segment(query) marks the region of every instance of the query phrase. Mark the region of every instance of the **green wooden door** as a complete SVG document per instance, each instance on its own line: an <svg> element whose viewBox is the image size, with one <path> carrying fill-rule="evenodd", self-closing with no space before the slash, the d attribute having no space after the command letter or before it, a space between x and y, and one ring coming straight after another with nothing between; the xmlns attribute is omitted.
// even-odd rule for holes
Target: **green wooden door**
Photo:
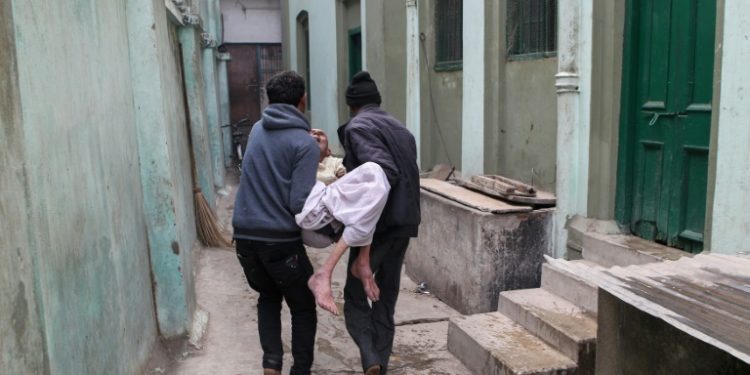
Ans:
<svg viewBox="0 0 750 375"><path fill-rule="evenodd" d="M629 0L624 60L623 93L617 211L619 219L630 226L633 233L647 239L695 252L702 250L705 214L709 140L710 132L716 0Z"/></svg>
<svg viewBox="0 0 750 375"><path fill-rule="evenodd" d="M359 27L349 30L349 79L351 79L354 75L362 70L362 52L361 33L361 29L362 28Z"/></svg>

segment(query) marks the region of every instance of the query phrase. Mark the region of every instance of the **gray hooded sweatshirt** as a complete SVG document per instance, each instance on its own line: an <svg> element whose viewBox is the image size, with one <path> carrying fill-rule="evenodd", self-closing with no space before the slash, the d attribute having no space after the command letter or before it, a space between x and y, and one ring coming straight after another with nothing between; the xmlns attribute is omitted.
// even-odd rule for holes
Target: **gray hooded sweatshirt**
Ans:
<svg viewBox="0 0 750 375"><path fill-rule="evenodd" d="M247 149L242 165L242 172L239 189L236 196L233 223L235 239L241 239L274 242L294 241L301 238L301 231L293 217L303 209L306 199L315 183L320 152L317 143L309 134L310 126L303 114L295 107L287 104L271 104L263 113L261 120L254 125L248 138Z"/></svg>

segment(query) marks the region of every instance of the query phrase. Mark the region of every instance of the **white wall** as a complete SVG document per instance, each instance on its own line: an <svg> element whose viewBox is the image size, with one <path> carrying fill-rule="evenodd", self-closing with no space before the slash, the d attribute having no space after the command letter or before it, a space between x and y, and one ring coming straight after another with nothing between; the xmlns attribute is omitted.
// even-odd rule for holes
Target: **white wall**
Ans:
<svg viewBox="0 0 750 375"><path fill-rule="evenodd" d="M725 0L720 90L719 106L713 110L718 111L718 123L716 169L716 180L710 234L709 250L718 253L733 254L750 251L750 173L750 87L750 71L747 66L750 56L750 20L750 3L743 0Z"/></svg>
<svg viewBox="0 0 750 375"><path fill-rule="evenodd" d="M282 31L281 8L279 0L221 0L221 11L223 16L224 26L224 43L282 43Z"/></svg>
<svg viewBox="0 0 750 375"><path fill-rule="evenodd" d="M289 59L293 70L298 70L297 47L297 16L303 11L308 11L310 56L310 86L308 90L312 100L311 115L313 128L323 129L328 134L332 144L337 143L336 129L345 119L339 119L338 110L338 87L336 17L336 1L312 0L289 0L289 24L290 54Z"/></svg>

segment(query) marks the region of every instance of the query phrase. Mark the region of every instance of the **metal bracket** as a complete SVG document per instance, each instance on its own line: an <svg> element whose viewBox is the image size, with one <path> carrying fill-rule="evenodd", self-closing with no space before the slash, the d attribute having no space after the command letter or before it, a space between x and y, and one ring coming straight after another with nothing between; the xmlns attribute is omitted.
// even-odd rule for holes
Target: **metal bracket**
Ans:
<svg viewBox="0 0 750 375"><path fill-rule="evenodd" d="M218 46L218 41L214 38L212 34L205 32L201 34L201 44L203 48L214 48Z"/></svg>
<svg viewBox="0 0 750 375"><path fill-rule="evenodd" d="M183 15L183 23L187 26L191 26L196 27L200 26L201 22L199 16L195 14L187 14L187 13Z"/></svg>

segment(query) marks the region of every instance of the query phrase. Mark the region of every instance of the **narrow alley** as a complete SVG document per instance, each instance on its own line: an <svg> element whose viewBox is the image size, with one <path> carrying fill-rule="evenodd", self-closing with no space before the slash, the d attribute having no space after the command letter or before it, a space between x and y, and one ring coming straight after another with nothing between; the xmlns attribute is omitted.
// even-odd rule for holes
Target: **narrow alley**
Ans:
<svg viewBox="0 0 750 375"><path fill-rule="evenodd" d="M260 373L262 354L258 337L256 305L258 294L249 287L235 254L231 249L205 248L200 252L196 280L197 305L208 313L208 326L202 339L197 342L200 349L183 341L165 358L150 365L146 374L197 375L211 374L250 375ZM448 318L461 315L430 294L417 293L417 284L404 275L401 282L401 290L395 316L397 328L390 374L457 375L472 374L446 349ZM346 331L343 318L319 309L314 374L360 374L359 352ZM230 194L220 200L217 213L225 226L229 228L236 187L228 175ZM290 319L288 308L284 305L282 317L285 358L284 369L291 367L290 343ZM333 281L334 295L338 304L344 303L342 293L346 262L341 261L335 270ZM309 248L308 252L315 267L319 267L330 250Z"/></svg>

